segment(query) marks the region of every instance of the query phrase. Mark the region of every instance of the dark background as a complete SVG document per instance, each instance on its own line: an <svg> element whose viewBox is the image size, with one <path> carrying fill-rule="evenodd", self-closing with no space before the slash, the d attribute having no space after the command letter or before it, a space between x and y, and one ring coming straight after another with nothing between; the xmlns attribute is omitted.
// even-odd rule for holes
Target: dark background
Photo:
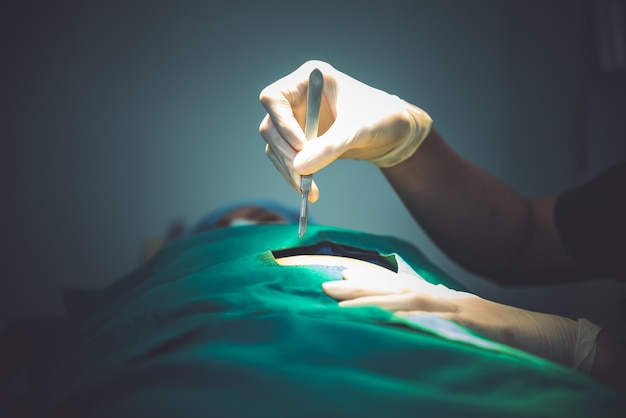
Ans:
<svg viewBox="0 0 626 418"><path fill-rule="evenodd" d="M5 0L0 7L1 189L0 323L23 314L64 314L58 289L68 286L103 287L134 268L142 241L162 234L169 222L177 217L191 223L211 209L234 200L267 197L296 206L300 197L285 183L264 154L258 126L264 114L257 97L262 88L311 58L320 59L365 82L400 96L428 111L440 131L457 151L527 195L547 194L579 183L626 156L626 102L624 2L619 0L539 0L519 2L494 0L362 1L319 0L311 3L291 1L31 1ZM548 289L539 296L532 290L502 289L461 270L435 248L408 214L376 168L365 163L341 161L315 175L322 195L310 212L321 223L402 237L418 245L431 259L475 292L492 299L531 308L574 315L586 314L608 323L616 318L625 293L622 286L609 281Z"/></svg>

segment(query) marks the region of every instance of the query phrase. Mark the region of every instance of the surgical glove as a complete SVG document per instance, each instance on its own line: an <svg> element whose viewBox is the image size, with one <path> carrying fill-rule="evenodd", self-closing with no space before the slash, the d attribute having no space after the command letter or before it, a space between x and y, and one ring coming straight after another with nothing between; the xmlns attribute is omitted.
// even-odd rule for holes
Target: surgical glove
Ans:
<svg viewBox="0 0 626 418"><path fill-rule="evenodd" d="M583 319L577 321L556 315L534 312L490 301L469 293L450 289L441 285L434 285L412 275L395 273L390 271L373 275L363 270L345 269L343 275L346 280L323 283L323 289L327 295L341 301L339 305L344 307L377 306L394 312L410 320L411 315L429 313L452 321L491 339L584 372L590 373L595 355L596 336L601 328Z"/></svg>
<svg viewBox="0 0 626 418"><path fill-rule="evenodd" d="M430 131L432 121L428 114L421 109L395 96L369 86L337 70L327 63L319 61L309 61L290 74L263 89L259 98L267 113L258 130L267 143L265 152L279 171L295 189L299 191L300 175L313 174L339 158L369 161L380 167L392 167L411 157ZM303 130L305 118L308 77L314 68L320 69L324 77L323 99L320 113L319 138L307 142ZM314 183L308 199L314 202L318 199L319 191Z"/></svg>

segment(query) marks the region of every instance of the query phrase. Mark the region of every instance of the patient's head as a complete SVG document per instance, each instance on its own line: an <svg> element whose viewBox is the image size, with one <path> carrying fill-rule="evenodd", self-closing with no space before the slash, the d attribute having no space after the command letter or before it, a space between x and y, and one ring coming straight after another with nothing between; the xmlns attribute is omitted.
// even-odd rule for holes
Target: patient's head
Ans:
<svg viewBox="0 0 626 418"><path fill-rule="evenodd" d="M280 224L289 223L287 219L278 213L259 206L243 206L229 211L218 219L214 224L210 225L207 229L214 229L232 226L236 226L271 223L278 223Z"/></svg>
<svg viewBox="0 0 626 418"><path fill-rule="evenodd" d="M164 237L152 238L145 241L140 249L139 260L141 264L146 261L167 244L197 233L220 228L258 224L286 224L297 223L299 219L299 212L297 208L287 206L271 200L262 200L258 199L239 202L219 207L211 212L199 221L192 228L187 229L182 221L177 220L172 222L167 229Z"/></svg>
<svg viewBox="0 0 626 418"><path fill-rule="evenodd" d="M269 200L250 200L223 206L213 211L208 215L197 223L191 230L192 234L208 230L233 226L245 225L274 223L283 224L297 223L299 219L299 212L297 208L287 206L277 202Z"/></svg>

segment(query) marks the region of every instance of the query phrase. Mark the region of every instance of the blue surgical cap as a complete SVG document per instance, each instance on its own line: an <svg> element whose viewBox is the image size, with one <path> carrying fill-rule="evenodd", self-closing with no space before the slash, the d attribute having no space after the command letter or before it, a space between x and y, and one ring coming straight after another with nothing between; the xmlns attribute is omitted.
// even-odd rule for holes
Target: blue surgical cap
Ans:
<svg viewBox="0 0 626 418"><path fill-rule="evenodd" d="M247 207L261 207L281 215L288 223L298 223L299 219L299 208L288 206L272 200L264 199L254 199L250 200L245 200L225 205L216 209L197 222L191 230L191 234L210 229L214 227L220 219L230 212L237 209ZM309 216L309 223L313 222Z"/></svg>

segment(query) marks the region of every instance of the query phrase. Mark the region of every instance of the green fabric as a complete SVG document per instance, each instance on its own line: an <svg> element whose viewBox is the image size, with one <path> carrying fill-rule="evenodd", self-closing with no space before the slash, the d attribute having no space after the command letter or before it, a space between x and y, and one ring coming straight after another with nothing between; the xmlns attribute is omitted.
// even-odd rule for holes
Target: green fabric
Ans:
<svg viewBox="0 0 626 418"><path fill-rule="evenodd" d="M323 281L342 278L338 272L322 267L284 267L276 264L271 251L328 241L377 251L385 256L397 253L428 281L458 288L457 284L429 262L413 246L395 239L312 225L303 239L298 240L295 225L263 225L231 228L204 233L169 246L143 266L101 293L90 312L83 312L79 328L41 376L19 412L36 416L145 417L299 417L510 416L609 416L613 411L617 417L623 404L613 394L584 375L506 347L436 321L414 325L378 308L341 308L321 291Z"/></svg>

